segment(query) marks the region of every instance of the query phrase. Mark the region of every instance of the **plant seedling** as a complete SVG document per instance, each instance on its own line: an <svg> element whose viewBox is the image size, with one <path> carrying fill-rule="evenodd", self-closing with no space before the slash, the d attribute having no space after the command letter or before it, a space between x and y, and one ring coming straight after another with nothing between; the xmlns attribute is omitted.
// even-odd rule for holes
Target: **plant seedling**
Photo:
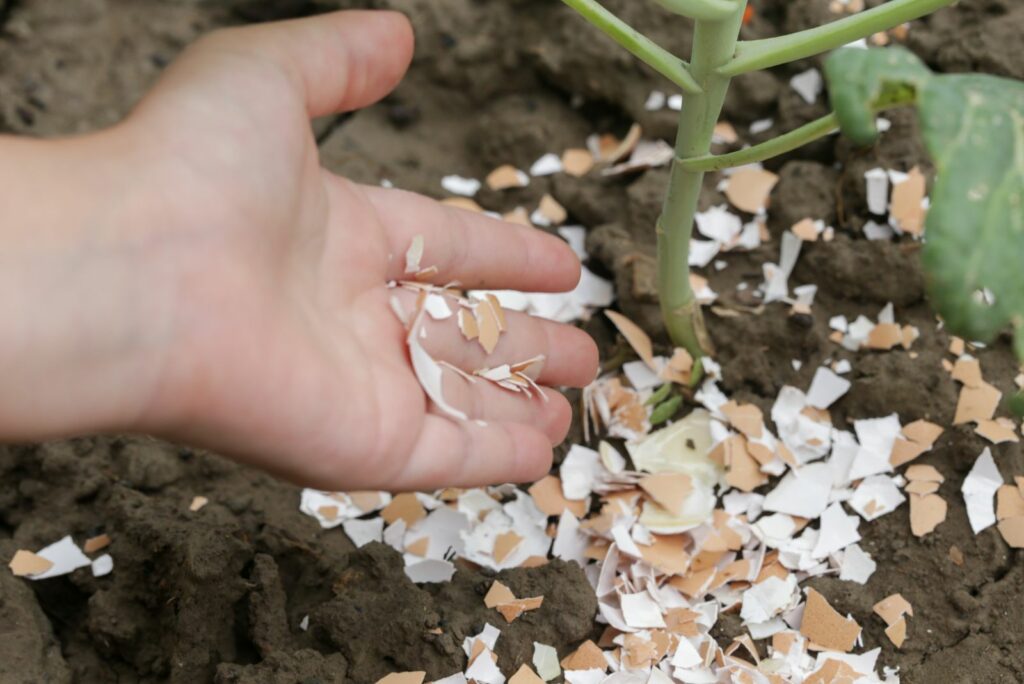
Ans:
<svg viewBox="0 0 1024 684"><path fill-rule="evenodd" d="M877 7L808 30L763 40L740 41L739 34L747 8L747 0L653 0L671 12L694 20L692 55L687 63L620 20L594 0L562 0L592 24L678 86L685 93L668 191L657 227L659 296L666 327L673 342L687 349L696 358L712 351L700 309L689 282L689 246L704 173L770 159L840 129L856 143L869 144L876 140L875 113L896 106L917 106L924 139L938 172L926 223L927 241L923 256L932 298L951 332L985 342L1010 325L1015 331L1015 352L1024 361L1024 172L1024 83L983 75L936 75L905 49L841 49L827 59L825 72L835 112L776 138L731 154L710 155L710 143L732 77L794 61L839 48L952 4L955 0L891 0ZM1024 394L1014 398L1014 410L1024 409Z"/></svg>

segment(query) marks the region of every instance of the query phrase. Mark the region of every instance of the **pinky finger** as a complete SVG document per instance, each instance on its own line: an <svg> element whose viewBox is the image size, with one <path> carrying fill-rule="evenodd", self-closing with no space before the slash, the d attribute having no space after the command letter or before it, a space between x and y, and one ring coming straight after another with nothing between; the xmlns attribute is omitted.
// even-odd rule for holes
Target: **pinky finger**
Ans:
<svg viewBox="0 0 1024 684"><path fill-rule="evenodd" d="M451 486L460 487L484 486L509 482L531 482L542 478L550 469L552 461L552 448L550 439L544 432L528 425L504 422L460 421L437 415L428 415L404 470L390 488L397 490L428 490Z"/></svg>

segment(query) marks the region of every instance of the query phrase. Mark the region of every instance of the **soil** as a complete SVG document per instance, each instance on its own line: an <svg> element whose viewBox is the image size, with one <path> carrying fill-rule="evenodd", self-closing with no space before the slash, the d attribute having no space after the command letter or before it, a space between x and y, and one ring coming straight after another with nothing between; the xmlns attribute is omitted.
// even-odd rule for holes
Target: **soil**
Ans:
<svg viewBox="0 0 1024 684"><path fill-rule="evenodd" d="M35 548L66 535L110 534L116 570L99 580L86 571L31 584L0 572L0 682L267 682L372 682L389 671L424 669L432 679L464 667L461 640L494 618L480 600L493 575L464 566L447 586L419 588L404 577L399 556L379 544L356 551L340 530L324 530L298 510L298 489L211 455L142 438L103 438L0 448L0 562L6 563L16 548ZM593 130L621 132L638 120L648 136L673 136L674 114L644 111L646 95L664 83L551 0L415 0L321 1L0 0L0 132L50 137L100 127L118 121L188 41L214 27L352 6L389 7L409 13L419 36L410 76L387 101L355 115L316 122L325 165L348 176L438 195L440 176L451 173L480 177L501 162L526 167L543 153L578 145ZM927 302L915 243L865 241L859 230L868 217L861 173L871 167L930 169L916 134L913 116L902 111L877 146L864 151L832 137L767 164L782 177L773 194L769 228L774 236L806 215L836 226L836 240L806 245L791 281L819 285L813 316L787 316L778 311L708 320L728 395L768 409L783 384L807 387L814 371L825 359L850 358L853 389L832 408L836 423L898 412L904 423L923 417L948 426L952 420L958 388L939 365L949 341ZM934 464L948 477L941 490L951 508L946 522L924 540L910 536L907 506L860 529L879 568L866 587L823 577L812 582L840 611L860 618L867 647L882 646L882 663L899 667L907 684L1024 682L1024 557L990 531L974 537L968 525L959 486L985 443L967 428L951 428L921 462ZM556 176L501 195L483 190L477 200L489 209L508 210L551 192L578 222L588 226L592 269L616 279L622 310L660 336L653 276L653 230L667 172L656 170L623 181ZM1016 0L966 0L912 26L908 44L933 67L948 71L977 70L1024 79L1024 4ZM578 565L556 562L500 574L518 596L545 594L544 606L504 629L497 651L507 675L530 658L533 640L555 645L563 656L594 630L595 599ZM724 112L742 134L751 120L773 117L771 131L742 139L751 143L823 114L825 104L808 105L787 86L788 78L817 60L739 78ZM830 315L873 316L891 300L899 321L922 330L912 351L849 354L828 341ZM807 27L828 17L827 0L754 0L756 15L744 32L749 39ZM706 273L723 306L746 305L735 285L761 282L761 263L777 259L777 239L751 253L729 255L727 268ZM607 0L607 6L670 49L687 53L690 39L685 22L671 21L653 3ZM870 606L897 591L915 606L908 640L901 651L892 648ZM1005 338L979 352L985 377L1007 394L1017 367ZM994 449L1004 476L1024 473L1024 453L1014 443ZM619 350L607 325L598 317L585 324L610 358ZM717 630L726 641L741 630L738 617L724 615ZM705 207L723 202L710 177L701 201ZM199 513L188 513L188 502L199 493L211 500ZM947 555L953 544L964 553L962 568Z"/></svg>

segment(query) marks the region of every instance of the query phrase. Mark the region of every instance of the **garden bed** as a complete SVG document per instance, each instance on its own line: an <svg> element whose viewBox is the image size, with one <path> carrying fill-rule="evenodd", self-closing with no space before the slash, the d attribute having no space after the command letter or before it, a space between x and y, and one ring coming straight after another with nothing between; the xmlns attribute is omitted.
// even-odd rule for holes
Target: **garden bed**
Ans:
<svg viewBox="0 0 1024 684"><path fill-rule="evenodd" d="M64 577L30 583L0 571L0 682L373 682L391 671L426 670L428 682L466 667L462 641L497 615L482 602L495 573L463 564L451 583L416 586L403 575L401 556L381 545L356 550L340 528L325 529L299 510L299 489L210 455L141 438L89 438L0 450L0 561L71 534L79 541L104 533L112 539L113 573L99 578L84 569ZM819 366L846 358L853 387L830 408L833 425L852 430L853 420L898 414L903 425L923 418L946 428L935 447L915 462L935 466L946 479L939 490L949 507L945 522L923 539L911 535L908 506L860 526L861 544L879 566L866 586L825 576L809 581L840 613L853 615L864 629L864 649L882 647L880 664L898 668L905 683L1024 681L1024 558L992 529L973 534L959 489L981 451L989 445L1006 480L1024 474L1020 443L990 444L967 425L952 426L960 387L945 368L951 342L925 298L918 243L912 239L868 240L864 173L873 168L931 171L909 111L897 111L878 145L865 151L833 136L765 165L779 176L768 211L767 240L754 250L723 253L724 267L700 270L719 297L707 319L722 371L721 389L733 400L758 406L766 417L786 384L806 390ZM635 121L648 139L673 137L676 115L668 108L648 111L649 94L669 87L553 0L396 0L373 2L234 2L215 8L199 2L43 2L0 2L0 129L28 135L57 135L108 125L122 116L183 45L210 27L345 6L390 7L410 14L419 45L410 75L392 97L362 113L316 122L325 166L359 181L394 185L444 198L441 177L451 174L481 179L502 163L526 169L543 154L581 147L590 133L624 134ZM570 222L588 227L589 268L616 283L619 309L651 334L661 352L670 352L659 324L654 286L654 227L667 177L666 168L618 177L553 175L516 190L481 190L474 201L492 211L532 210L546 193L566 207ZM971 70L1024 79L1024 52L1013 47L1024 30L1024 6L1012 0L966 0L910 27L905 43L938 71ZM532 659L534 641L554 646L562 657L601 632L592 587L577 565L559 561L500 573L517 597L544 595L544 606L504 628L495 651L507 676ZM811 61L737 79L723 115L746 143L804 124L826 112L824 95L809 104L789 84L789 78L821 63ZM778 261L781 234L806 217L835 228L834 239L805 243L789 282L819 287L810 313L792 314L783 303L761 305L751 294L764 279L762 264ZM897 321L921 332L908 349L845 351L831 339L833 316L875 318L891 301ZM832 19L828 0L757 1L744 37L763 37ZM607 6L678 54L690 51L686 25L637 0L608 0ZM972 353L980 359L984 379L1009 396L1020 369L1005 338ZM915 610L905 644L896 650L871 606L893 593L902 593ZM603 314L581 324L599 341L604 360L632 359L631 352ZM712 632L724 647L744 632L738 614L725 612ZM712 173L706 183L701 209L727 203ZM771 119L767 130L751 135L750 124ZM199 511L189 510L196 495L209 500ZM578 420L569 443L584 440Z"/></svg>

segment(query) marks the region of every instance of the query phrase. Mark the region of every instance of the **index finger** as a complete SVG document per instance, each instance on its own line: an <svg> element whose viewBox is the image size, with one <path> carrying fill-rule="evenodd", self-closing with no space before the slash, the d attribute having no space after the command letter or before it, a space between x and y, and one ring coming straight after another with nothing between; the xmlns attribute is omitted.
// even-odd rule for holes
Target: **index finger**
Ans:
<svg viewBox="0 0 1024 684"><path fill-rule="evenodd" d="M420 263L422 268L437 267L437 273L429 278L431 282L442 284L454 282L471 289L509 289L532 292L562 292L572 290L579 281L581 268L578 258L566 242L540 230L491 218L485 215L445 205L424 196L401 190L364 186L363 190L375 209L386 231L392 256L388 277L393 280L407 279L405 254L416 237L422 235L424 248Z"/></svg>

